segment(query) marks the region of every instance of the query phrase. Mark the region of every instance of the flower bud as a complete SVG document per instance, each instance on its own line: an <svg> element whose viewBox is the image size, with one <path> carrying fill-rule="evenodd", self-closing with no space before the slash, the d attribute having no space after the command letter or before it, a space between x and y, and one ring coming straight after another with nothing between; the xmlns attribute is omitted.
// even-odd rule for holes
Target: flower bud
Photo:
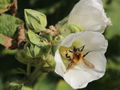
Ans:
<svg viewBox="0 0 120 90"><path fill-rule="evenodd" d="M46 24L47 26L47 21L46 17L43 13L30 9L26 9L24 10L25 16L25 18L26 24L29 30L30 29L35 31L33 32L39 32L45 30Z"/></svg>

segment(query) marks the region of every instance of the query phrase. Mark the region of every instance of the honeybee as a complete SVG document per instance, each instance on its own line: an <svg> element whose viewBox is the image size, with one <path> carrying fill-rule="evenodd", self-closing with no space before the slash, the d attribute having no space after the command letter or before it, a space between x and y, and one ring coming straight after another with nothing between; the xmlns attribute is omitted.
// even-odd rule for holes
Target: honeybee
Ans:
<svg viewBox="0 0 120 90"><path fill-rule="evenodd" d="M67 65L66 69L67 71L71 68L75 66L75 65L80 63L82 60L84 64L89 68L94 68L94 65L88 61L87 60L86 61L84 57L90 52L85 53L87 54L83 54L82 52L84 49L85 45L83 46L80 48L73 47L73 49L72 50L67 48L66 47L66 52L65 52L61 54L65 54L65 57L71 62ZM65 49L65 48L64 47L64 49Z"/></svg>

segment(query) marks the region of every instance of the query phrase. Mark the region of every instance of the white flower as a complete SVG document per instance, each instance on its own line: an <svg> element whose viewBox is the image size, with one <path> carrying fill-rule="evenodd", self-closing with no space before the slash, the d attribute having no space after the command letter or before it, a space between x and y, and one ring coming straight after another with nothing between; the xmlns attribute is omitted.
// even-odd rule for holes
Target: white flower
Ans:
<svg viewBox="0 0 120 90"><path fill-rule="evenodd" d="M68 23L70 24L74 24L78 25L82 28L88 31L88 30L91 31L91 30L94 31L104 32L105 28L109 25L111 25L111 22L107 17L104 11L102 3L102 0L80 0L74 7L70 14L68 18Z"/></svg>
<svg viewBox="0 0 120 90"><path fill-rule="evenodd" d="M75 89L83 88L87 86L88 83L94 80L96 80L100 78L104 75L106 66L106 59L104 55L104 54L106 51L108 45L107 40L105 40L104 36L99 32L90 32L86 31L84 32L80 32L68 35L61 43L61 44L58 50L56 51L55 56L56 67L55 68L55 72L64 78L65 81L69 84Z"/></svg>

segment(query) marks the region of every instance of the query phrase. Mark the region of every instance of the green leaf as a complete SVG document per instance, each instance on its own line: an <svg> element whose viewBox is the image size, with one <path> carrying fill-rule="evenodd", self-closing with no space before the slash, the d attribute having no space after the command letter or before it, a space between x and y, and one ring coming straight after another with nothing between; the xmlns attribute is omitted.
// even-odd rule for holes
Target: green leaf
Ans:
<svg viewBox="0 0 120 90"><path fill-rule="evenodd" d="M47 30L45 28L47 24L47 20L45 15L43 13L30 9L25 9L24 11L25 15L25 19L28 29L30 29L36 32L41 32L39 31Z"/></svg>
<svg viewBox="0 0 120 90"><path fill-rule="evenodd" d="M13 16L5 14L1 14L0 17L0 34L1 34L5 35L9 37L13 37L15 34L17 30L19 24L20 24L24 23L19 19Z"/></svg>
<svg viewBox="0 0 120 90"><path fill-rule="evenodd" d="M30 41L30 42L38 46L45 46L49 44L45 41L45 39L40 36L29 30L28 29L27 35L28 33L28 37Z"/></svg>
<svg viewBox="0 0 120 90"><path fill-rule="evenodd" d="M13 0L0 0L0 4L8 4L12 3Z"/></svg>
<svg viewBox="0 0 120 90"><path fill-rule="evenodd" d="M60 80L58 84L57 83L57 87L56 90L76 90L71 88L73 87L69 87L71 86L69 85L63 80Z"/></svg>
<svg viewBox="0 0 120 90"><path fill-rule="evenodd" d="M1 33L0 35L0 44L3 45L4 43L4 39L5 38L1 37Z"/></svg>
<svg viewBox="0 0 120 90"><path fill-rule="evenodd" d="M39 47L35 45L34 50L34 57L37 57L40 53L40 47Z"/></svg>
<svg viewBox="0 0 120 90"><path fill-rule="evenodd" d="M0 0L0 13L3 13L9 10L9 9L12 4L12 1L14 0Z"/></svg>

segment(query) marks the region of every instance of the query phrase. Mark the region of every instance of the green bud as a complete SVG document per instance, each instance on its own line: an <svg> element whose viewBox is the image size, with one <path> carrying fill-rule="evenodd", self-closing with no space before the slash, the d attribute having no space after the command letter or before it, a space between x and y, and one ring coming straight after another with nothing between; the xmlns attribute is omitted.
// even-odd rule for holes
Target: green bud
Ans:
<svg viewBox="0 0 120 90"><path fill-rule="evenodd" d="M16 53L16 59L21 63L26 64L34 62L32 61L32 57L30 52L29 49L25 52L24 50L20 50L20 51Z"/></svg>
<svg viewBox="0 0 120 90"><path fill-rule="evenodd" d="M16 59L20 62L24 64L28 64L29 62L32 66L36 66L34 65L38 64L36 60L36 57L37 59L40 55L41 48L35 45L28 43L27 43L24 48L23 50L19 50L16 55Z"/></svg>
<svg viewBox="0 0 120 90"><path fill-rule="evenodd" d="M34 44L38 46L43 46L41 47L48 45L48 42L47 44L46 39L40 36L29 30L28 29L27 35L28 33L28 38L32 44Z"/></svg>
<svg viewBox="0 0 120 90"><path fill-rule="evenodd" d="M66 24L64 28L67 30L71 31L71 33L80 32L84 31L82 28L76 25L72 24L67 24L67 26Z"/></svg>
<svg viewBox="0 0 120 90"><path fill-rule="evenodd" d="M82 29L82 28L76 25L72 24L66 24L60 28L58 28L58 31L63 33L61 34L64 38L65 37L70 34L72 33L85 31Z"/></svg>
<svg viewBox="0 0 120 90"><path fill-rule="evenodd" d="M35 57L39 56L40 52L40 47L39 47L35 45L34 50L34 57Z"/></svg>
<svg viewBox="0 0 120 90"><path fill-rule="evenodd" d="M25 9L24 11L25 15L25 19L28 29L34 30L34 32L39 32L45 30L46 24L47 26L47 21L46 17L43 13L30 9Z"/></svg>

